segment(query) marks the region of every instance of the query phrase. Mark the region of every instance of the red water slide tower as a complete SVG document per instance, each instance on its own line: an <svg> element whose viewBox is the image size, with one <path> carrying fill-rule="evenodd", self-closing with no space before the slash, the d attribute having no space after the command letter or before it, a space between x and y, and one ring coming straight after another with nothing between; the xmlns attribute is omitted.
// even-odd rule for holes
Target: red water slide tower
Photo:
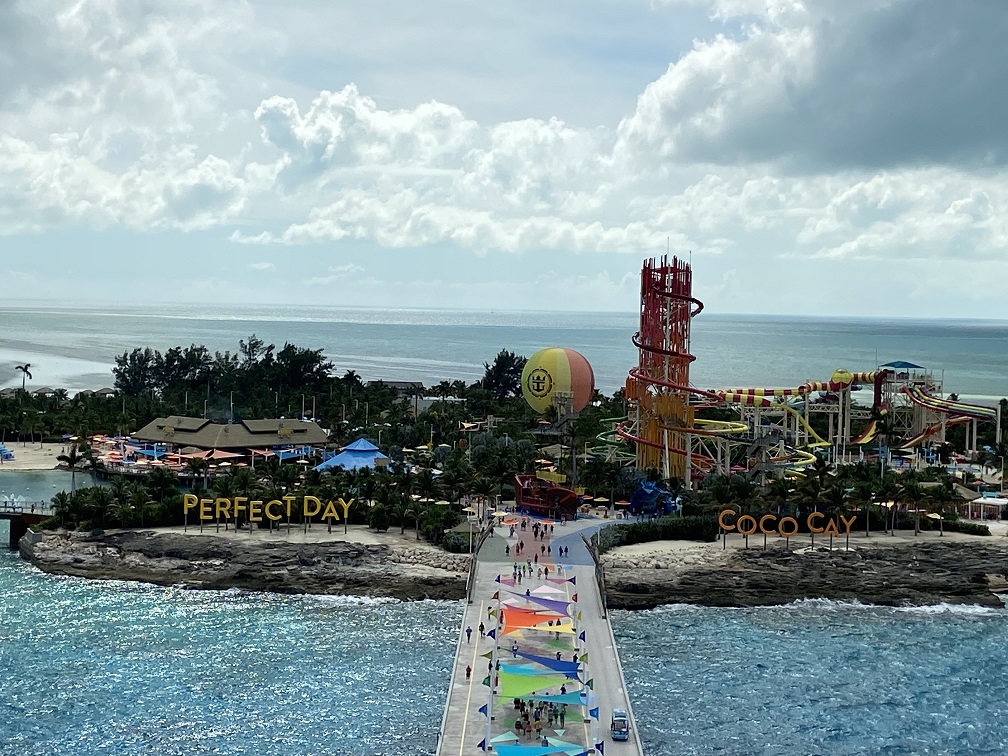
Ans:
<svg viewBox="0 0 1008 756"><path fill-rule="evenodd" d="M695 418L689 396L706 394L690 387L689 368L695 358L690 352L691 318L702 310L703 304L692 296L692 274L690 264L674 257L670 263L664 256L659 265L655 259L646 260L642 266L640 326L632 341L639 350L639 365L630 370L625 389L631 412L632 428L619 434L636 443L638 469L654 468L666 478L680 478L689 485L692 476L692 455L688 453Z"/></svg>

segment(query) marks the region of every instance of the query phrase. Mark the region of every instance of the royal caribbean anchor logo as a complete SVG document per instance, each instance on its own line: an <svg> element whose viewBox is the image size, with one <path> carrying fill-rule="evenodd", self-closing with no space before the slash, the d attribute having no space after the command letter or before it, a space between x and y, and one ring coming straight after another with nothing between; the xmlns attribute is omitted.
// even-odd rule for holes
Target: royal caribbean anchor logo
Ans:
<svg viewBox="0 0 1008 756"><path fill-rule="evenodd" d="M549 394L553 387L554 383L553 379L550 373L542 368L536 368L529 373L526 383L528 389L531 394L539 399Z"/></svg>

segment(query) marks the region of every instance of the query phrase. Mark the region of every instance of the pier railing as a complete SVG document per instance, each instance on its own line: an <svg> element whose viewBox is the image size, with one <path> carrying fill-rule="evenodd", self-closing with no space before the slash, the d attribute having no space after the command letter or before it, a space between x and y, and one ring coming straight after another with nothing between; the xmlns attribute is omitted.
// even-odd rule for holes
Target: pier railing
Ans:
<svg viewBox="0 0 1008 756"><path fill-rule="evenodd" d="M46 515L50 515L54 514L54 509L51 503L42 501L37 502L17 501L4 500L0 502L0 515L20 515L25 514Z"/></svg>
<svg viewBox="0 0 1008 756"><path fill-rule="evenodd" d="M493 526L491 522L480 532L470 557L470 562L467 580L466 594L468 603L473 603L472 595L475 586L476 574L477 557L479 550L485 541L489 538L493 531Z"/></svg>
<svg viewBox="0 0 1008 756"><path fill-rule="evenodd" d="M587 549L593 560L594 566L594 574L599 594L600 607L602 618L607 618L607 603L605 585L604 569L599 558L598 549L593 537L592 539L586 538L582 532L581 537L585 544Z"/></svg>

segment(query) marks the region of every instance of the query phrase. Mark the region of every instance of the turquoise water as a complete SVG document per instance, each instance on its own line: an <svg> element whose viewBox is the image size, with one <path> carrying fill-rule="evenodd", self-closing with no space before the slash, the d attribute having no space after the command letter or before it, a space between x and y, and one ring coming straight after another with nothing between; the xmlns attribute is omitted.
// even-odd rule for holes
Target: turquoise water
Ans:
<svg viewBox="0 0 1008 756"><path fill-rule="evenodd" d="M344 598L285 596L239 592L201 592L106 581L98 582L42 575L7 551L0 561L0 754L105 754L114 753L291 755L296 754L429 754L434 751L461 612L460 604L441 602L400 603Z"/></svg>
<svg viewBox="0 0 1008 756"><path fill-rule="evenodd" d="M22 384L14 365L32 362L33 385L64 386L72 390L110 386L115 355L142 345L162 350L178 345L205 344L212 350L235 350L253 331L268 342L324 349L340 374L351 369L366 379L420 380L431 386L442 380L476 381L501 347L527 356L546 346L565 346L582 352L593 365L598 387L608 395L624 384L627 370L638 361L631 339L638 326L638 313L516 313L325 308L169 307L153 312L136 309L103 310L54 308L0 308L5 328L0 337L0 386ZM945 377L946 390L970 396L1004 397L1008 392L1008 321L809 318L723 315L705 312L693 320L693 384L705 388L789 386L828 378L837 367L860 371L897 359L918 363Z"/></svg>
<svg viewBox="0 0 1008 756"><path fill-rule="evenodd" d="M277 596L239 592L210 593L116 582L95 582L43 575L8 551L0 556L0 753L86 754L124 751L239 754L432 754L461 612L459 604L442 602L401 603L339 598ZM737 610L674 606L648 612L615 612L613 623L647 754L766 753L1000 753L1004 745L999 728L990 726L1008 704L996 660L1008 643L1006 612L964 606L897 610L815 601L785 607ZM0 482L19 492L69 484L67 472L5 473Z"/></svg>
<svg viewBox="0 0 1008 756"><path fill-rule="evenodd" d="M0 754L191 753L293 755L300 754L430 754L434 751L462 605L451 602L398 602L226 592L221 593L46 576L6 551L0 556ZM737 610L674 606L646 612L613 612L613 623L646 754L999 754L1008 746L999 720L1008 703L1000 661L1008 641L1006 612L965 606L900 610L814 601L783 607Z"/></svg>
<svg viewBox="0 0 1008 756"><path fill-rule="evenodd" d="M17 471L0 471L0 502L49 502L56 493L63 490L69 491L71 487L71 474L64 470ZM87 473L76 472L76 485L80 487L100 484L93 476ZM17 455L17 445L13 449Z"/></svg>
<svg viewBox="0 0 1008 756"><path fill-rule="evenodd" d="M734 609L671 606L648 612L616 613L613 623L641 735L650 756L706 754L1002 754L1008 749L1008 736L1001 725L1008 702L1001 661L1008 639L1008 615L1004 610L944 606L898 609L809 601L783 607Z"/></svg>

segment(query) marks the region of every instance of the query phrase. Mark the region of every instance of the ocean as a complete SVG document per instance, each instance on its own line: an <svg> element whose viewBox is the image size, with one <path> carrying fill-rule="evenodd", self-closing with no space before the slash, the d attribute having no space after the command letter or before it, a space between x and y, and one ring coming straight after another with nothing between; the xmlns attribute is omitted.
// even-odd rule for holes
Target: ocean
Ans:
<svg viewBox="0 0 1008 756"><path fill-rule="evenodd" d="M85 756L111 753L257 755L409 756L434 753L462 609L460 603L376 601L346 597L283 596L236 591L210 592L44 575L9 551L0 554L0 754ZM998 723L1008 701L999 662L1008 641L1008 617L1003 610L944 606L902 610L811 600L773 608L725 609L673 606L642 612L613 612L612 620L645 752L649 756L692 754L1001 754L1008 744Z"/></svg>
<svg viewBox="0 0 1008 756"><path fill-rule="evenodd" d="M563 346L582 352L592 365L599 390L610 395L624 384L627 372L638 360L631 339L638 326L638 313L477 312L442 310L371 310L340 308L206 306L103 309L42 306L30 308L0 308L0 386L21 386L21 376L14 365L31 363L32 378L27 387L64 387L71 391L111 386L113 359L124 351L146 346L159 349L202 343L212 350L238 350L238 341L254 334L279 347L288 342L304 348L323 349L340 374L352 369L366 380L419 380L430 386L442 380L476 381L501 348L527 356L544 347ZM905 360L927 368L944 381L945 391L987 403L1008 396L1008 321L886 319L738 316L703 312L692 321L692 350L696 358L690 376L698 388L792 387L810 380L826 380L838 367L860 372L894 360Z"/></svg>

